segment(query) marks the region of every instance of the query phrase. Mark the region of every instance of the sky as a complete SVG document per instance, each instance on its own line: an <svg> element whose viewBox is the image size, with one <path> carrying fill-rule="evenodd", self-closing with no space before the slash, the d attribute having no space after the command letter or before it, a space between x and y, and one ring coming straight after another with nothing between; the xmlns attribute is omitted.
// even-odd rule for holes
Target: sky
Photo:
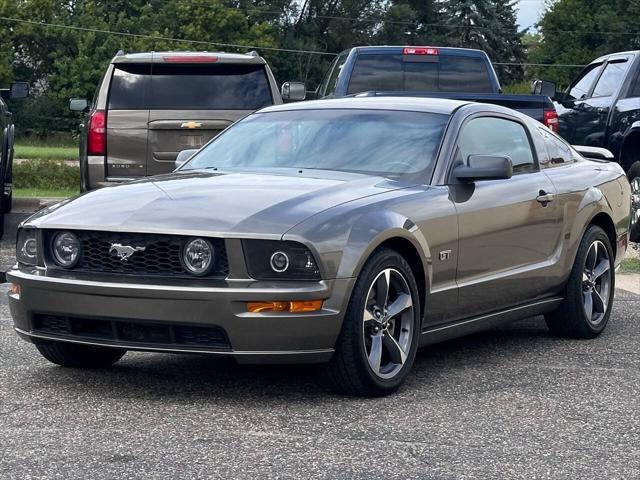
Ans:
<svg viewBox="0 0 640 480"><path fill-rule="evenodd" d="M544 0L519 0L517 6L518 12L517 21L521 28L526 28L537 22L544 10Z"/></svg>

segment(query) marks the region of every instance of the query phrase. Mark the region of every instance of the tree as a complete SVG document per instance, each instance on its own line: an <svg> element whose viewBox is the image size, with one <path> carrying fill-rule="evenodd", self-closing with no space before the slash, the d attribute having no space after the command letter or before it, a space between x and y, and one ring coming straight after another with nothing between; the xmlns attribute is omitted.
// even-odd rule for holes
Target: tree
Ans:
<svg viewBox="0 0 640 480"><path fill-rule="evenodd" d="M442 0L440 4L445 26L448 30L446 37L448 44L459 47L480 49L485 51L493 62L516 64L523 63L525 58L524 48L522 44L522 35L516 28L515 0ZM507 65L497 69L502 81L508 83L522 79L523 71L522 67L518 65Z"/></svg>
<svg viewBox="0 0 640 480"><path fill-rule="evenodd" d="M640 0L559 0L547 5L548 9L538 24L540 35L540 43L531 56L531 60L536 63L553 64L584 65L603 54L640 48L640 37L637 23L640 13ZM538 69L537 74L554 81L562 86L567 86L582 67L546 67Z"/></svg>

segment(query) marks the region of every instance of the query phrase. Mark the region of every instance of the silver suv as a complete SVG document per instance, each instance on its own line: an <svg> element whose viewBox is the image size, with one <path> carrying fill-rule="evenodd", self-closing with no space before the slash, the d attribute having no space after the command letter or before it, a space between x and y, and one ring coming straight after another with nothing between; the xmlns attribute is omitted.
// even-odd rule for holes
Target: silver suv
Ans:
<svg viewBox="0 0 640 480"><path fill-rule="evenodd" d="M235 121L262 107L283 103L273 75L264 59L255 52L240 54L197 52L147 52L131 54L117 54L110 63L91 105L85 99L71 99L70 106L71 110L89 112L80 146L81 189L85 191L147 176L171 172L180 151L199 148Z"/></svg>

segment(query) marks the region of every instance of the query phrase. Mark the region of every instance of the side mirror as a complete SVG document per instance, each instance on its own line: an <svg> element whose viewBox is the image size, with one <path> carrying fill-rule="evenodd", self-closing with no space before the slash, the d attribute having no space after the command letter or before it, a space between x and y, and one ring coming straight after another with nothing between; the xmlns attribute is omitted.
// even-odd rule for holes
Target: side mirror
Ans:
<svg viewBox="0 0 640 480"><path fill-rule="evenodd" d="M510 179L513 174L513 167L511 159L507 156L489 155L469 155L466 165L462 164L454 168L453 175L459 180L466 182L472 182L484 180Z"/></svg>
<svg viewBox="0 0 640 480"><path fill-rule="evenodd" d="M302 101L306 99L306 88L304 83L298 82L286 82L282 84L281 91L282 98L285 102L290 101Z"/></svg>
<svg viewBox="0 0 640 480"><path fill-rule="evenodd" d="M15 99L21 98L25 98L29 96L29 84L25 82L14 82L10 84L10 98Z"/></svg>
<svg viewBox="0 0 640 480"><path fill-rule="evenodd" d="M72 98L69 102L69 107L71 111L80 112L84 112L88 110L89 106L88 100L84 99Z"/></svg>
<svg viewBox="0 0 640 480"><path fill-rule="evenodd" d="M186 149L188 150L183 150L179 152L176 158L175 163L175 167L176 169L183 165L186 161L190 159L198 150L199 149Z"/></svg>
<svg viewBox="0 0 640 480"><path fill-rule="evenodd" d="M578 145L573 145L573 148L579 153L586 158L599 160L610 161L614 161L614 156L612 152L604 148Z"/></svg>
<svg viewBox="0 0 640 480"><path fill-rule="evenodd" d="M532 83L532 89L531 93L537 95L543 95L552 98L552 99L556 97L556 86L554 82L543 80L534 80Z"/></svg>

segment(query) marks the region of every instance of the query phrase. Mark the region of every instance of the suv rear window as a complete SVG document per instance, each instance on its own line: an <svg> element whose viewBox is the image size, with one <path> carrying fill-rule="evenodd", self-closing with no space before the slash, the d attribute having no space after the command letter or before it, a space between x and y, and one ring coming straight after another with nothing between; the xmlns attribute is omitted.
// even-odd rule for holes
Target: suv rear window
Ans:
<svg viewBox="0 0 640 480"><path fill-rule="evenodd" d="M131 64L122 64L115 66L110 88L109 101L109 109L122 110L150 109L155 110L255 110L273 103L264 65L237 65L227 64L205 65Z"/></svg>
<svg viewBox="0 0 640 480"><path fill-rule="evenodd" d="M348 93L353 94L368 91L396 91L492 93L493 89L486 63L483 58L447 55L440 55L436 57L420 58L405 59L403 55L375 54L365 54L357 57L348 88Z"/></svg>

